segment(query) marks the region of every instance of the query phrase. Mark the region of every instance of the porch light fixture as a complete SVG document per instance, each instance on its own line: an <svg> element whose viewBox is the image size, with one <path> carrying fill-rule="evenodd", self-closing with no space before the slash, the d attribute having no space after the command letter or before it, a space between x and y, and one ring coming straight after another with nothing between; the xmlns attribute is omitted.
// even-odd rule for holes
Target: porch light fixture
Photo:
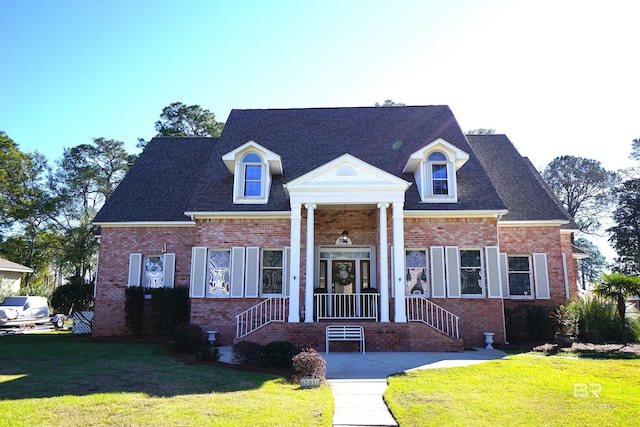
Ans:
<svg viewBox="0 0 640 427"><path fill-rule="evenodd" d="M336 241L336 245L351 245L352 243L349 237L348 236L348 231L344 230L342 233L341 237L339 237Z"/></svg>

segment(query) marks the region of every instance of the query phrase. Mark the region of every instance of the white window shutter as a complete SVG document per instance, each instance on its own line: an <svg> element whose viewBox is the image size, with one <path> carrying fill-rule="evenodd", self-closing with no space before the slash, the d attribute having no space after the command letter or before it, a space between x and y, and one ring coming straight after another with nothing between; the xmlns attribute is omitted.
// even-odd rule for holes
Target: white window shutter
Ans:
<svg viewBox="0 0 640 427"><path fill-rule="evenodd" d="M502 289L502 294L503 298L509 298L510 294L509 292L508 273L508 258L506 253L500 253L500 269Z"/></svg>
<svg viewBox="0 0 640 427"><path fill-rule="evenodd" d="M232 251L231 270L230 297L235 298L243 298L244 288L244 269L245 247L233 247Z"/></svg>
<svg viewBox="0 0 640 427"><path fill-rule="evenodd" d="M567 262L566 255L564 252L562 255L563 276L564 278L565 296L568 300L570 297L569 284L568 279Z"/></svg>
<svg viewBox="0 0 640 427"><path fill-rule="evenodd" d="M246 266L246 285L245 296L248 298L254 298L258 297L260 277L259 270L259 247L247 247Z"/></svg>
<svg viewBox="0 0 640 427"><path fill-rule="evenodd" d="M164 287L169 288L174 288L175 266L175 253L166 253L164 256L164 276L163 283Z"/></svg>
<svg viewBox="0 0 640 427"><path fill-rule="evenodd" d="M487 282L488 298L502 298L502 289L499 256L499 248L496 246L487 246L485 248L486 264Z"/></svg>
<svg viewBox="0 0 640 427"><path fill-rule="evenodd" d="M128 282L128 287L139 287L141 284L142 255L143 254L137 253L131 253L130 256Z"/></svg>
<svg viewBox="0 0 640 427"><path fill-rule="evenodd" d="M207 247L193 247L192 250L190 279L190 298L204 298L206 291L207 263Z"/></svg>
<svg viewBox="0 0 640 427"><path fill-rule="evenodd" d="M430 247L431 257L431 278L432 294L433 298L446 298L445 281L445 264L444 247Z"/></svg>
<svg viewBox="0 0 640 427"><path fill-rule="evenodd" d="M395 270L394 267L394 246L390 246L389 249L390 258L391 262L391 266L390 264L391 269L390 272L392 278ZM395 298L395 286L393 278L391 281L391 294L392 298Z"/></svg>
<svg viewBox="0 0 640 427"><path fill-rule="evenodd" d="M376 262L377 258L376 253L376 246L370 246L370 261L369 282L370 280L369 287L377 289L379 293L380 291L377 286L377 267Z"/></svg>
<svg viewBox="0 0 640 427"><path fill-rule="evenodd" d="M449 298L461 298L460 270L459 265L459 251L458 247L450 246L445 248L446 260L447 293Z"/></svg>
<svg viewBox="0 0 640 427"><path fill-rule="evenodd" d="M539 299L550 299L549 282L548 276L547 261L547 253L534 253L533 256L535 282L536 298Z"/></svg>
<svg viewBox="0 0 640 427"><path fill-rule="evenodd" d="M283 263L284 267L283 276L283 293L285 297L289 297L290 291L289 280L290 262L291 254L290 256L291 251L291 247L285 247L284 252L284 258Z"/></svg>

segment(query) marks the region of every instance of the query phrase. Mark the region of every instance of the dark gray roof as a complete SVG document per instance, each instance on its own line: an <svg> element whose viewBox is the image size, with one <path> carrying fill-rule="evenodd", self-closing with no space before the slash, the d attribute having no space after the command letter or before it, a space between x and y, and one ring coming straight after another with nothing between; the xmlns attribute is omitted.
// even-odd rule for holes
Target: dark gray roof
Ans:
<svg viewBox="0 0 640 427"><path fill-rule="evenodd" d="M459 204L421 204L416 184L412 185L406 193L405 210L504 210L504 205L468 143L455 118L447 106L423 106L386 108L374 107L294 109L232 110L222 134L191 201L189 211L288 211L290 207L283 185L347 153L389 173L413 183L414 175L401 173L411 154L439 138L470 154L470 159L457 173ZM273 176L269 203L265 205L234 205L232 200L233 178L221 159L222 155L251 140L281 156L284 174Z"/></svg>
<svg viewBox="0 0 640 427"><path fill-rule="evenodd" d="M220 138L153 138L123 181L95 218L95 222L168 221L186 220L185 212L288 211L290 207L283 185L347 153L413 184L406 193L405 210L503 210L505 205L453 115L448 106L384 107L294 109L232 110ZM439 138L470 154L470 159L457 171L458 203L444 204L429 204L421 203L413 175L402 172L409 156ZM233 205L233 177L222 160L222 156L251 140L281 156L284 173L273 177L269 203L260 205Z"/></svg>
<svg viewBox="0 0 640 427"><path fill-rule="evenodd" d="M120 184L95 217L94 222L170 221L184 221L188 219L184 214L194 189L194 185L203 171L203 166L207 163L217 138L177 138L154 138L146 147Z"/></svg>
<svg viewBox="0 0 640 427"><path fill-rule="evenodd" d="M551 193L543 179L530 161L519 153L506 135L494 134L492 135L468 135L467 137L474 151L480 160L507 207L508 212L502 219L511 221L532 220L569 220L573 224L571 219L555 196Z"/></svg>

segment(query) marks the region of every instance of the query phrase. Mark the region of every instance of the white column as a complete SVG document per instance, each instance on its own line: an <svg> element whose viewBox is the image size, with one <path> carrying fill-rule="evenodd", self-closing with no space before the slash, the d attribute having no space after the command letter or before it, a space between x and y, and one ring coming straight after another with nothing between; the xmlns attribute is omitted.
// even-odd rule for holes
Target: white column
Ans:
<svg viewBox="0 0 640 427"><path fill-rule="evenodd" d="M405 300L404 265L405 261L404 246L403 211L403 202L394 202L393 207L392 220L393 226L394 268L392 274L392 284L395 288L395 302L394 306L395 310L395 322L407 322Z"/></svg>
<svg viewBox="0 0 640 427"><path fill-rule="evenodd" d="M388 255L388 244L387 221L387 208L389 207L389 203L380 203L376 206L379 208L380 222L379 227L380 245L379 249L380 259L379 267L380 273L380 281L379 285L380 299L380 322L389 322L389 286Z"/></svg>
<svg viewBox="0 0 640 427"><path fill-rule="evenodd" d="M291 254L289 276L289 311L288 322L295 323L300 322L299 309L300 290L299 287L300 261L300 248L301 226L301 204L292 204L291 207Z"/></svg>
<svg viewBox="0 0 640 427"><path fill-rule="evenodd" d="M314 211L317 206L314 204L304 204L307 211L306 257L306 272L305 295L305 322L309 323L313 322L313 296L314 280L315 276L314 271Z"/></svg>

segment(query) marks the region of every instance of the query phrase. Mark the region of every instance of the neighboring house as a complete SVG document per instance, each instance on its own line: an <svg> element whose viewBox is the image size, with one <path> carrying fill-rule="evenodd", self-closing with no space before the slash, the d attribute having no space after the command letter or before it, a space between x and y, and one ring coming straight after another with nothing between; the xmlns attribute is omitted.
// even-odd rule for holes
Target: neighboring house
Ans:
<svg viewBox="0 0 640 427"><path fill-rule="evenodd" d="M32 273L33 269L24 266L2 258L0 258L0 294L4 295L17 294L20 290L22 275L25 273Z"/></svg>
<svg viewBox="0 0 640 427"><path fill-rule="evenodd" d="M102 228L93 335L125 334L124 299L127 286L160 287L187 286L190 290L190 322L216 332L222 345L242 340L264 343L283 340L324 350L326 325L353 323L364 326L367 351L406 351L457 350L484 342L483 332L495 332L495 342L505 342L505 309L522 303L558 305L577 293L576 266L570 239L576 227L528 159L522 157L505 135L464 135L448 106L423 107L232 110L220 138L154 138L94 220Z"/></svg>

